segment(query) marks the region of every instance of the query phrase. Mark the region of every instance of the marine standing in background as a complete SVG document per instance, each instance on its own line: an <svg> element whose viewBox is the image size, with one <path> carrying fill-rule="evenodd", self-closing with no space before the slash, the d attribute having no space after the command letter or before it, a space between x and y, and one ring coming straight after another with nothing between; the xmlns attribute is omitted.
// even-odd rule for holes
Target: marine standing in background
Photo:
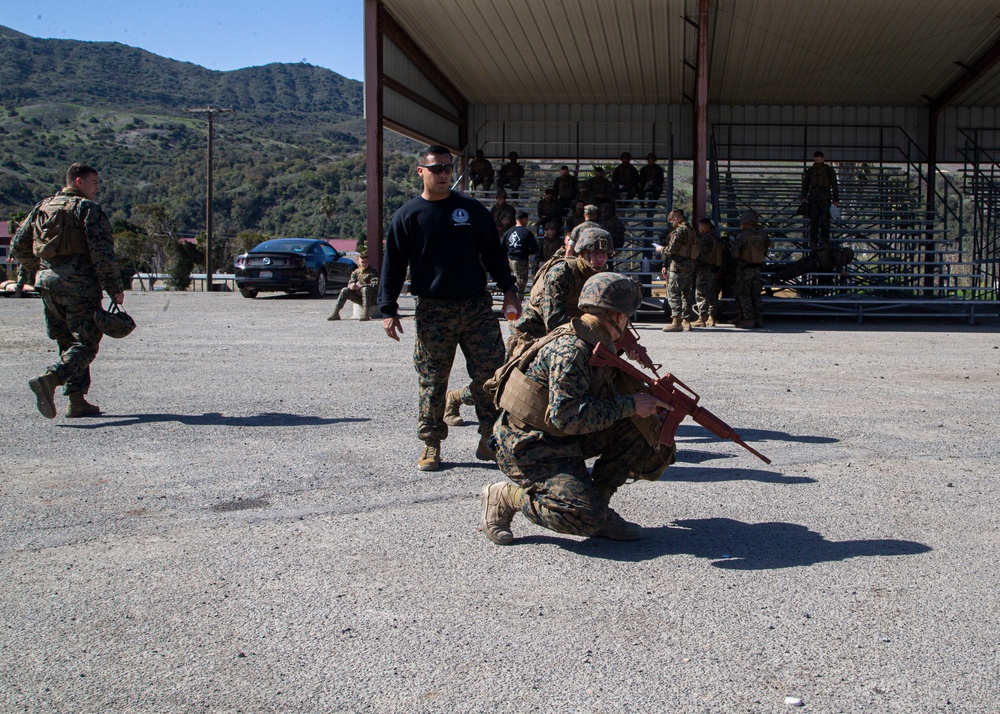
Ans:
<svg viewBox="0 0 1000 714"><path fill-rule="evenodd" d="M56 416L54 394L57 386L64 385L64 393L69 399L68 418L85 417L100 414L100 408L86 401L91 382L89 366L97 355L102 335L95 322L94 314L101 306L103 290L118 305L123 303L124 291L109 220L95 200L100 186L98 171L88 165L73 163L67 172L65 185L58 194L37 204L21 224L12 242L13 254L27 270L38 270L35 285L43 300L47 335L58 344L60 359L41 376L29 380L29 386L35 394L39 412L48 419Z"/></svg>
<svg viewBox="0 0 1000 714"><path fill-rule="evenodd" d="M437 470L441 464L440 446L449 429L443 418L448 382L457 346L464 354L480 426L476 458L492 461L494 454L487 444L497 412L482 386L504 362L505 350L498 319L493 310L493 298L487 287L487 270L505 296L505 304L519 313L521 302L493 219L480 202L449 189L454 166L452 157L447 148L434 145L421 152L417 172L422 181L423 192L396 211L388 228L378 296L385 334L397 341L402 330L397 301L409 269L411 294L416 296L414 366L418 374L419 396L418 437L425 445L417 464L420 470Z"/></svg>
<svg viewBox="0 0 1000 714"><path fill-rule="evenodd" d="M377 272L369 266L367 253L359 253L359 267L352 272L347 286L341 290L335 308L327 320L334 321L341 319L339 313L347 301L360 305L363 311L359 321L368 321L370 317L370 306L375 304L379 277Z"/></svg>
<svg viewBox="0 0 1000 714"><path fill-rule="evenodd" d="M531 257L538 254L539 248L533 232L527 226L529 215L526 211L520 211L516 217L517 224L505 232L501 239L507 254L509 264L516 281L516 287L518 294L523 296L528 279L529 261Z"/></svg>
<svg viewBox="0 0 1000 714"><path fill-rule="evenodd" d="M760 227L757 213L752 210L745 210L740 212L741 230L732 240L731 251L732 256L737 259L735 294L737 310L736 328L747 329L763 327L761 294L762 288L761 267L766 259L769 246L769 239L765 231Z"/></svg>
<svg viewBox="0 0 1000 714"><path fill-rule="evenodd" d="M839 207L839 191L837 174L833 167L825 163L823 151L815 151L814 156L814 164L804 170L800 198L807 206L807 214L809 221L809 248L821 248L829 243L830 238L831 204Z"/></svg>
<svg viewBox="0 0 1000 714"><path fill-rule="evenodd" d="M668 220L673 228L666 238L664 244L656 246L656 251L662 253L663 259L661 274L667 281L667 297L666 308L671 318L671 324L662 329L666 332L673 332L691 329L691 323L694 319L694 282L698 251L697 242L684 214L680 209L675 209L668 214Z"/></svg>
<svg viewBox="0 0 1000 714"><path fill-rule="evenodd" d="M642 301L640 286L626 276L604 273L591 277L584 286L578 303L583 315L549 335L537 351L532 347L498 373L496 404L504 408L494 428L499 466L509 480L486 485L481 492L481 531L492 542L505 546L514 540L510 525L518 512L537 525L559 533L634 541L642 536L642 527L625 520L609 506L613 494L631 477L656 479L673 459L673 449L659 456L658 465L645 475L655 450L631 418L656 419L657 409L668 406L642 390L626 393L618 383L616 369L589 366L590 357L598 342L611 350ZM590 470L585 460L597 457Z"/></svg>
<svg viewBox="0 0 1000 714"><path fill-rule="evenodd" d="M691 323L693 327L711 327L716 325L718 314L718 297L719 291L718 276L724 260L722 243L715 235L713 222L707 218L699 220L697 240L698 244L698 254L695 277L695 291L697 319Z"/></svg>

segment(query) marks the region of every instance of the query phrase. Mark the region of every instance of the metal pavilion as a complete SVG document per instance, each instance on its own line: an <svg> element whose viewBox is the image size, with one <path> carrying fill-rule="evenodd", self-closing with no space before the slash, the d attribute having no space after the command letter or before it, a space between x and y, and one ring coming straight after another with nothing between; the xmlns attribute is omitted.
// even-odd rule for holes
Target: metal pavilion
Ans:
<svg viewBox="0 0 1000 714"><path fill-rule="evenodd" d="M368 235L382 235L382 138L385 127L424 142L444 144L464 159L480 148L494 158L513 150L537 163L609 161L625 149L640 157L650 150L670 162L690 162L693 216L711 215L724 224L744 205L754 205L788 241L778 244L778 259L792 261L800 248L787 208L789 188L814 149L821 148L858 191L851 220L841 231L866 257L857 289L809 291L813 285L797 285L797 296L854 296L846 313L862 316L858 301L870 298L869 313L891 314L901 301L978 305L981 312L996 304L1000 247L1000 138L997 134L1000 83L1000 1L846 0L836 3L793 0L365 0L365 89L368 144ZM841 313L836 300L810 301Z"/></svg>

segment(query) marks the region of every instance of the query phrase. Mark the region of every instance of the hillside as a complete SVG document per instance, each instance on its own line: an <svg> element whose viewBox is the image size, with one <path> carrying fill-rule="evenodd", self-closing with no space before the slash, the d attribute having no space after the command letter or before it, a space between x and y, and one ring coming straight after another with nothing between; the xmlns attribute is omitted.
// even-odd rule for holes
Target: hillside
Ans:
<svg viewBox="0 0 1000 714"><path fill-rule="evenodd" d="M65 168L75 160L90 163L102 172L101 202L117 221L135 220L138 205L162 204L179 232L196 232L204 228L206 119L184 110L212 105L235 109L233 114L218 115L215 122L215 226L220 235L249 230L276 235L304 235L328 238L361 236L364 229L364 137L362 83L309 64L274 64L225 72L214 71L116 43L37 39L0 26L0 216L27 209L61 184ZM415 144L395 136L386 148L387 192L391 209L413 190L412 157Z"/></svg>

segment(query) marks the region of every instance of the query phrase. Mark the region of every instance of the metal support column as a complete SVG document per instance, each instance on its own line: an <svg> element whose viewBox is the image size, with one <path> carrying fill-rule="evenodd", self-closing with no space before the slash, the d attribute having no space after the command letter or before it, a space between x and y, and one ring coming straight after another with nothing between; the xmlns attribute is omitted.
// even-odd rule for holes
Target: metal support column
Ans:
<svg viewBox="0 0 1000 714"><path fill-rule="evenodd" d="M708 126L708 34L709 0L699 0L698 7L697 34L697 51L694 111L694 144L692 224L695 225L705 214L707 194Z"/></svg>
<svg viewBox="0 0 1000 714"><path fill-rule="evenodd" d="M364 82L366 145L366 242L370 264L378 271L381 263L381 244L383 233L383 145L383 8L380 0L364 0Z"/></svg>

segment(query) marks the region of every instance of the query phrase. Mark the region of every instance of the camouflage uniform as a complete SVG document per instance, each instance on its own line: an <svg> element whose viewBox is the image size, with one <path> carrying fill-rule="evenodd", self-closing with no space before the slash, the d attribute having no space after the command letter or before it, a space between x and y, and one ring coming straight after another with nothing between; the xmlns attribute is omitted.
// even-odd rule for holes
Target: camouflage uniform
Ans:
<svg viewBox="0 0 1000 714"><path fill-rule="evenodd" d="M720 251L717 250L717 240L713 233L698 234L699 256L697 260L695 279L696 311L700 319L718 318L718 295L719 291L717 278L721 267L721 259L716 262L715 257L721 258Z"/></svg>
<svg viewBox="0 0 1000 714"><path fill-rule="evenodd" d="M611 180L616 189L617 193L616 197L624 194L625 201L634 199L640 187L640 178L639 173L634 165L622 162L613 170Z"/></svg>
<svg viewBox="0 0 1000 714"><path fill-rule="evenodd" d="M664 261L668 270L667 301L673 319L694 320L694 281L697 261L681 253L690 252L689 246L694 245L694 235L689 225L683 221L668 236L664 253Z"/></svg>
<svg viewBox="0 0 1000 714"><path fill-rule="evenodd" d="M559 260L545 273L541 286L538 291L533 288L531 297L523 304L522 316L509 325L512 336L524 335L534 338L541 336L583 314L577 305L581 289L588 278L597 272L580 257L576 256Z"/></svg>
<svg viewBox="0 0 1000 714"><path fill-rule="evenodd" d="M761 268L769 246L769 240L766 233L758 226L750 226L742 229L732 240L731 253L737 260L735 295L737 307L737 326L744 327L754 326L759 327L763 326L761 297L762 287Z"/></svg>
<svg viewBox="0 0 1000 714"><path fill-rule="evenodd" d="M824 162L814 164L804 170L800 197L807 202L807 214L809 221L809 247L814 248L826 246L830 239L830 204L839 201L839 190L837 174L833 167Z"/></svg>
<svg viewBox="0 0 1000 714"><path fill-rule="evenodd" d="M499 323L493 312L492 294L485 290L481 296L464 300L443 300L424 297L417 298L415 313L416 337L414 352L414 364L418 374L419 392L418 438L423 441L442 441L447 438L448 427L443 420L448 382L457 346L463 351L471 384L466 388L476 411L481 435L489 434L498 413L483 388L483 384L504 363L505 351Z"/></svg>
<svg viewBox="0 0 1000 714"><path fill-rule="evenodd" d="M590 367L589 359L594 347L567 327L566 333L542 348L525 373L528 378L547 387L551 421L563 434L557 436L526 425L515 425L507 412L502 412L494 428L499 466L506 476L528 492L520 510L531 522L556 532L582 536L592 535L603 526L608 516L610 498L649 454L650 447L630 418L635 412L635 401L631 395L618 393L614 383L615 369ZM598 457L589 474L585 459ZM602 341L613 350L610 336L603 332Z"/></svg>
<svg viewBox="0 0 1000 714"><path fill-rule="evenodd" d="M523 165L517 162L516 158L512 158L506 163L502 164L498 172L497 184L499 188L509 189L513 192L518 191L522 182L525 170ZM514 198L518 197L515 194Z"/></svg>
<svg viewBox="0 0 1000 714"><path fill-rule="evenodd" d="M472 162L469 170L470 184L473 190L478 186L485 190L490 190L493 184L495 172L491 163L488 159L477 156Z"/></svg>
<svg viewBox="0 0 1000 714"><path fill-rule="evenodd" d="M353 290L348 287L341 289L333 314L338 316L340 311L348 301L362 306L363 310L362 320L369 320L370 306L374 304L376 299L379 276L375 269L370 266L364 269L358 268L352 272L348 282L359 284L359 290Z"/></svg>
<svg viewBox="0 0 1000 714"><path fill-rule="evenodd" d="M115 253L110 223L100 206L74 187L65 187L55 196L39 203L21 224L12 242L13 253L25 269L31 271L39 269L34 284L43 299L47 335L58 344L60 360L47 368L48 372L56 374L65 385L63 393L67 395L86 395L91 383L89 365L96 357L102 336L94 321L94 312L101 307L102 289L109 295L116 295L124 291ZM48 213L64 211L64 241L71 241L67 234L82 240L78 252L41 260L35 255L33 247L40 230L35 224L40 211Z"/></svg>

